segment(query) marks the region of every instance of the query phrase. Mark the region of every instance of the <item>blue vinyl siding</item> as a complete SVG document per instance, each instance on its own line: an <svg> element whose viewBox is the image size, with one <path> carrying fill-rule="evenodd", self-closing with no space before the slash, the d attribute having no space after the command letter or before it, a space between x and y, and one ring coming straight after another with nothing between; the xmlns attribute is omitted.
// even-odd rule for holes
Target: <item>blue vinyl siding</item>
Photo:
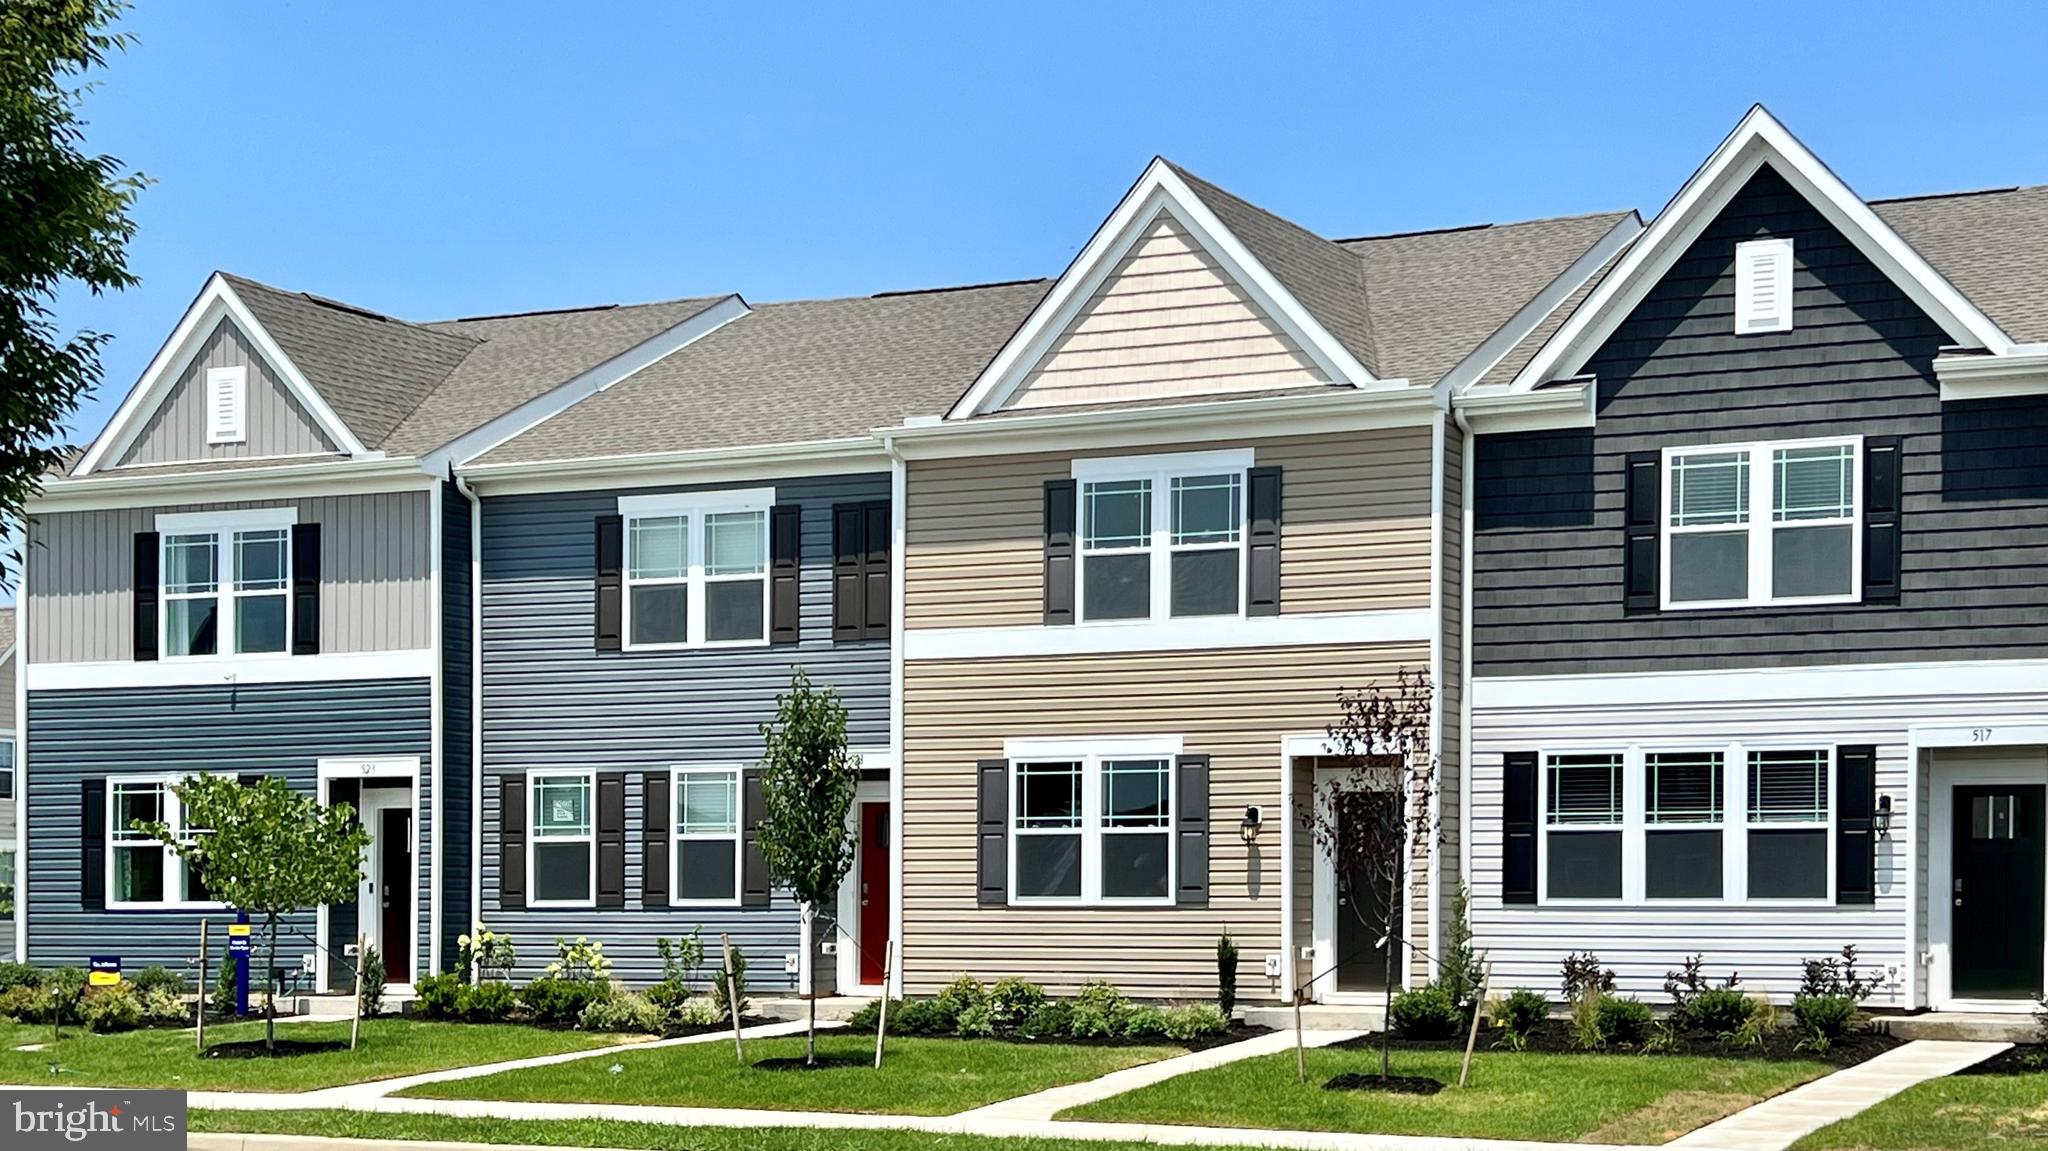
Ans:
<svg viewBox="0 0 2048 1151"><path fill-rule="evenodd" d="M597 652L594 647L594 523L617 509L618 491L486 498L483 515L484 772L482 800L482 919L494 929L513 934L523 977L532 977L553 956L555 936L602 939L621 979L638 984L659 977L655 940L701 928L712 950L723 931L746 951L756 987L788 987L781 959L800 947L796 906L780 891L768 907L725 910L650 908L642 906L642 772L689 764L752 764L760 754L759 728L799 664L816 683L833 687L849 710L849 740L857 749L888 746L889 647L886 641L834 644L831 639L832 505L889 498L886 474L791 480L777 486L777 503L802 507L800 643L792 647L650 652ZM500 774L540 768L572 768L626 772L624 908L500 910L497 894Z"/></svg>

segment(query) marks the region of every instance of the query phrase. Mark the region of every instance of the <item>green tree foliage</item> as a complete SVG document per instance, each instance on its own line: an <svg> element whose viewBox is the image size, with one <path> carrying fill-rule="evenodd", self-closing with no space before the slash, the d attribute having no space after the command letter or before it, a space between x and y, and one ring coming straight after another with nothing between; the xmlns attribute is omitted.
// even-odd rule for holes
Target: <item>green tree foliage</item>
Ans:
<svg viewBox="0 0 2048 1151"><path fill-rule="evenodd" d="M165 824L137 821L132 827L165 843L203 875L210 890L224 903L261 921L267 950L266 1051L274 1048L276 940L281 919L293 913L355 898L361 877L361 859L370 839L348 804L322 806L314 797L294 791L281 777L268 776L249 786L232 776L191 776L172 787L184 807L187 828L204 829L188 837L175 834Z"/></svg>
<svg viewBox="0 0 2048 1151"><path fill-rule="evenodd" d="M775 718L760 728L765 744L762 766L763 811L757 836L772 877L790 889L800 903L806 927L814 923L819 909L833 903L854 859L856 841L848 820L859 782L859 760L847 750L847 712L830 688L814 688L801 669L796 670L789 691L779 696ZM806 1062L815 1062L815 1003L812 999Z"/></svg>
<svg viewBox="0 0 2048 1151"><path fill-rule="evenodd" d="M87 154L79 111L89 75L103 68L107 55L126 46L127 37L107 30L124 6L116 0L12 0L0 6L0 513L17 522L44 474L60 466L66 452L59 442L66 420L99 380L105 334L85 331L63 338L52 313L59 288L75 281L97 294L137 283L126 267L126 245L135 230L127 212L146 181L110 156Z"/></svg>

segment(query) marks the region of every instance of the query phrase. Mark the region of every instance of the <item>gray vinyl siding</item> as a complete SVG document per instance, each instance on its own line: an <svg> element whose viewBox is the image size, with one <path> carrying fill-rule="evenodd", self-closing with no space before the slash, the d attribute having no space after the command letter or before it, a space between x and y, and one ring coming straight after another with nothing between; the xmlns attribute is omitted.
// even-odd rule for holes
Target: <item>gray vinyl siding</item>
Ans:
<svg viewBox="0 0 2048 1151"><path fill-rule="evenodd" d="M116 467L313 454L336 454L340 450L321 430L278 375L231 320L222 319L170 389L129 448L117 462ZM207 371L211 368L246 366L244 441L226 444L208 444Z"/></svg>
<svg viewBox="0 0 2048 1151"><path fill-rule="evenodd" d="M39 964L81 964L91 954L119 954L127 967L189 965L196 955L199 921L211 917L214 938L222 940L230 914L172 910L86 910L81 903L81 784L88 779L182 771L282 774L297 790L315 792L319 757L420 755L423 786L429 779L429 683L424 679L33 692L28 696L30 717L29 865L26 886L30 924L28 959ZM430 787L422 786L418 863L421 923L430 909L426 863L433 839ZM293 916L278 945L281 965L313 950L314 914Z"/></svg>
<svg viewBox="0 0 2048 1151"><path fill-rule="evenodd" d="M1737 663L1764 666L2048 656L2048 401L2038 397L1942 404L1931 360L1949 337L1768 167L1732 202L1619 327L1586 368L1598 379L1596 428L1480 437L1475 459L1474 674L1479 676L1701 669ZM1622 580L1622 469L1627 453L1671 447L1836 435L1903 436L1902 595L1896 604L1625 613ZM1739 337L1733 334L1733 249L1738 240L1789 236L1795 243L1795 327L1789 332Z"/></svg>
<svg viewBox="0 0 2048 1151"><path fill-rule="evenodd" d="M594 524L597 516L616 513L618 495L695 489L673 488L486 498L483 509L483 670L482 918L492 929L513 934L524 978L534 976L554 954L554 937L583 935L605 943L620 979L639 984L659 977L655 938L684 936L696 925L712 943L725 931L746 951L756 987L789 987L781 959L800 948L796 906L779 890L769 908L677 909L642 907L642 772L690 764L753 764L760 755L759 724L772 716L775 699L800 665L815 683L833 687L849 711L849 740L857 749L888 746L889 647L885 640L835 645L830 638L833 504L889 498L889 479L880 474L795 480L777 485L777 503L801 506L801 642L795 647L599 653L594 648ZM625 908L502 910L498 898L499 772L573 768L626 772Z"/></svg>
<svg viewBox="0 0 2048 1151"><path fill-rule="evenodd" d="M153 531L157 514L296 505L299 522L322 524L321 651L364 652L425 649L432 644L430 557L431 492L417 491L37 514L30 521L27 552L29 609L36 621L29 635L29 660L38 663L129 660L133 657L133 554L135 533Z"/></svg>
<svg viewBox="0 0 2048 1151"><path fill-rule="evenodd" d="M451 483L442 487L442 663L443 737L442 756L436 775L442 790L442 878L438 892L444 901L440 947L444 967L452 964L456 951L455 939L469 930L473 917L471 902L473 803L473 656L471 504Z"/></svg>

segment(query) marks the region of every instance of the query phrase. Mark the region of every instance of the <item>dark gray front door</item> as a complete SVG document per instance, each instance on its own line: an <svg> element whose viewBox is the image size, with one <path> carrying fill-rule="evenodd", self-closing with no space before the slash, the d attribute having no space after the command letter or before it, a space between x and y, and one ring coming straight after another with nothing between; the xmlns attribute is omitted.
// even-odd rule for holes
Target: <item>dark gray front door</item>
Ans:
<svg viewBox="0 0 2048 1151"><path fill-rule="evenodd" d="M1956 997L2039 1000L2043 992L2044 914L2044 852L2044 789L2041 785L1960 785L1954 788L1952 912L1952 992Z"/></svg>
<svg viewBox="0 0 2048 1151"><path fill-rule="evenodd" d="M1359 867L1340 877L1337 892L1335 942L1337 954L1336 983L1338 991L1377 991L1387 987L1387 949L1381 942L1388 928L1389 883L1383 868ZM1383 808L1393 801L1390 792L1355 791L1339 797L1339 820L1376 821L1385 826L1388 814ZM1402 928L1399 903L1393 908L1393 931L1397 936ZM1358 833L1347 829L1343 837L1349 839ZM1398 973L1400 957L1395 960Z"/></svg>

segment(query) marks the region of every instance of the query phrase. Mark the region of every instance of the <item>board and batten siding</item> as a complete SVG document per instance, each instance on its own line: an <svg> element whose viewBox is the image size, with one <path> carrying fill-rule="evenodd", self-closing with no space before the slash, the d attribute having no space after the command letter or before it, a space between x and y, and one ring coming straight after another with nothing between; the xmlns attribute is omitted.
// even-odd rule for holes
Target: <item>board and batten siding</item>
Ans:
<svg viewBox="0 0 2048 1151"><path fill-rule="evenodd" d="M1008 407L1022 409L1179 396L1199 396L1328 382L1326 377L1292 337L1273 321L1170 213L1163 210L1144 226L1141 235L1021 384Z"/></svg>
<svg viewBox="0 0 2048 1151"><path fill-rule="evenodd" d="M45 966L82 965L90 955L119 955L128 971L155 964L185 968L196 958L200 919L209 918L216 946L224 950L229 913L182 910L88 910L83 907L81 785L88 779L185 772L282 775L299 791L315 793L318 759L325 757L420 756L423 767L416 883L421 928L420 961L425 964L432 836L429 763L430 707L428 680L420 679L75 691L34 691L28 694L30 748L29 851L24 883L29 915L28 961ZM279 963L291 966L313 949L314 915L293 916L280 932Z"/></svg>
<svg viewBox="0 0 2048 1151"><path fill-rule="evenodd" d="M134 536L153 529L157 514L296 506L299 522L322 525L321 642L322 652L366 652L428 649L432 644L430 549L432 492L416 491L102 510L37 513L31 518L26 553L32 626L28 658L35 663L119 661L133 659Z"/></svg>
<svg viewBox="0 0 2048 1151"><path fill-rule="evenodd" d="M279 376L232 320L222 319L114 466L120 467L317 454L339 454L339 449L322 431ZM207 370L228 367L246 367L244 439L235 443L209 444Z"/></svg>
<svg viewBox="0 0 2048 1151"><path fill-rule="evenodd" d="M1281 611L1286 614L1429 608L1432 467L1429 429L1425 427L1250 440L1256 466L1282 466ZM1232 445L1159 446L1121 451L1034 454L959 460L911 461L907 468L905 625L912 628L1037 625L1043 620L1043 483L1069 477L1073 459L1196 451Z"/></svg>
<svg viewBox="0 0 2048 1151"><path fill-rule="evenodd" d="M1620 326L1585 368L1598 379L1596 428L1479 437L1475 463L1474 673L1480 676L1703 669L1738 661L1755 667L2048 656L2048 401L2038 397L1942 404L1931 361L1949 337L1768 167L1756 175ZM1623 591L1623 466L1628 453L1675 447L1843 435L1902 436L1901 592L1898 603L1625 613ZM1794 327L1785 333L1735 336L1733 246L1763 236L1794 240Z"/></svg>
<svg viewBox="0 0 2048 1151"><path fill-rule="evenodd" d="M1280 988L1260 975L1264 955L1279 952L1282 926L1282 825L1296 816L1282 805L1282 740L1289 735L1320 736L1335 715L1338 689L1391 680L1398 669L1427 667L1427 644L1250 649L1037 658L911 661L905 665L902 969L908 994L932 994L963 972L986 981L1014 975L1069 994L1084 980L1104 979L1136 997L1206 999L1215 994L1215 941L1227 928L1241 947L1240 990L1245 1000L1274 999ZM1210 893L1207 907L988 907L977 904L977 762L1002 757L1006 738L1181 735L1186 753L1210 755ZM1241 841L1236 825L1249 804L1265 808L1264 831L1252 846ZM1294 876L1298 906L1312 898L1298 861Z"/></svg>
<svg viewBox="0 0 2048 1151"><path fill-rule="evenodd" d="M836 643L831 639L832 509L835 504L889 499L891 481L885 473L789 480L775 485L777 504L800 506L800 640L795 646L599 653L594 647L594 525L596 517L616 513L618 496L718 488L678 488L487 497L483 509L483 746L481 918L495 931L512 933L525 976L535 975L552 955L556 935L603 940L619 978L638 985L661 978L654 940L686 935L696 926L713 942L725 931L747 952L756 987L787 987L779 960L801 947L796 907L779 889L770 907L719 909L642 907L642 772L691 765L753 765L762 753L760 726L800 666L816 685L832 687L849 712L848 741L857 750L889 746L889 643L885 640ZM503 910L498 899L499 773L562 767L626 773L625 908Z"/></svg>
<svg viewBox="0 0 2048 1151"><path fill-rule="evenodd" d="M1591 950L1617 974L1621 991L1658 1002L1665 973L1697 952L1715 977L1739 970L1744 985L1785 1001L1800 981L1802 959L1835 956L1845 944L1858 947L1860 967L1883 982L1870 1007L1904 1006L1909 979L1924 989L1925 972L1905 949L1908 915L1920 922L1921 947L1926 946L1926 896L1908 906L1907 868L1917 870L1914 890L1926 893L1927 769L1908 763L1908 728L2035 720L2048 711L2048 688L2025 694L1787 698L1760 702L1614 705L1595 699L1556 709L1489 706L1485 679L1475 683L1472 761L1472 915L1476 945L1492 958L1495 988L1529 987L1559 999L1559 965L1570 952ZM1631 745L1712 746L1766 739L1778 746L1876 745L1876 788L1902 814L1878 844L1874 905L1775 906L1767 900L1725 904L1674 903L1604 907L1501 904L1503 754L1513 751L1621 751Z"/></svg>

